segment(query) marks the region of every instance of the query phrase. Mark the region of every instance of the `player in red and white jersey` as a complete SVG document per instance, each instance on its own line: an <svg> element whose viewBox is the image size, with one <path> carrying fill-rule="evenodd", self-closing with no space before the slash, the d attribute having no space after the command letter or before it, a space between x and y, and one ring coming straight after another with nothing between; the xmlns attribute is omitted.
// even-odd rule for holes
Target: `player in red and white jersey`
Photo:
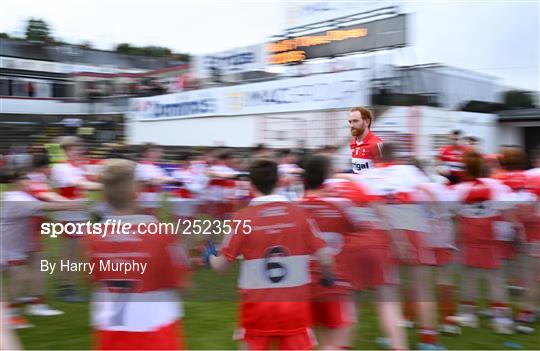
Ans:
<svg viewBox="0 0 540 351"><path fill-rule="evenodd" d="M528 178L528 188L534 191L537 199L536 202L534 216L526 223L525 228L528 242L533 243L531 250L531 255L540 258L540 146L533 152L532 157L533 167L525 172Z"/></svg>
<svg viewBox="0 0 540 351"><path fill-rule="evenodd" d="M533 151L532 158L533 167L525 172L528 177L527 189L533 192L536 197L524 222L524 227L527 241L526 248L527 255L522 256L524 262L523 267L523 279L526 283L525 287L526 289L521 301L518 314L516 321L518 324L517 328L527 327L523 330L530 333L532 324L537 321L536 314L534 311L538 309L538 303L540 296L540 285L538 279L540 275L540 147Z"/></svg>
<svg viewBox="0 0 540 351"><path fill-rule="evenodd" d="M11 306L10 323L15 328L24 328L32 326L20 315L22 305L20 300L28 288L32 291L31 282L31 275L27 263L31 249L32 237L35 231L33 218L43 211L70 210L76 210L84 208L84 204L80 202L46 202L40 201L31 195L31 181L24 172L14 171L7 175L8 180L11 184L11 190L0 194L0 232L0 269L8 276L6 293ZM43 309L30 308L31 314L46 315Z"/></svg>
<svg viewBox="0 0 540 351"><path fill-rule="evenodd" d="M137 193L135 178L135 163L127 160L111 159L105 162L102 177L105 199L112 211L109 217L103 219L101 223L106 223L107 219L131 225L130 234L123 234L113 226L104 227L105 235L93 235L89 234L85 236L90 264L95 264L92 274L93 290L90 308L91 322L95 332L95 348L110 350L141 349L186 349L182 323L183 315L183 308L178 289L183 287L188 282L189 261L178 236L165 230L154 235L143 232L150 229L147 224L159 222L154 216L138 214L136 197ZM129 262L131 270L116 269L118 265Z"/></svg>
<svg viewBox="0 0 540 351"><path fill-rule="evenodd" d="M420 184L418 187L424 198L423 207L426 212L428 221L428 226L430 235L424 237L426 245L434 251L435 263L435 283L437 290L441 331L450 334L460 334L461 330L455 320L457 300L456 301L454 278L455 274L454 269L454 265L457 247L455 240L455 234L454 215L456 208L456 201L455 194L451 185L434 182ZM423 169L420 163L416 166L421 170Z"/></svg>
<svg viewBox="0 0 540 351"><path fill-rule="evenodd" d="M160 207L161 198L162 198L161 186L164 184L174 182L173 178L169 177L164 170L157 163L160 159L163 151L159 145L152 143L147 143L143 145L142 156L141 160L138 162L135 171L135 179L142 184L142 187L138 197L141 208L149 209L150 213L154 214L155 209Z"/></svg>
<svg viewBox="0 0 540 351"><path fill-rule="evenodd" d="M62 314L63 312L50 308L46 302L47 284L46 275L41 272L40 262L46 257L41 240L42 240L40 232L41 224L46 221L46 217L42 214L38 214L33 219L32 237L30 242L30 246L28 263L32 273L32 284L31 303L28 309L28 313L32 315L45 316L52 316ZM48 176L50 172L49 163L49 156L45 153L33 153L33 164L32 170L27 175L29 181L29 193L38 200L47 202L72 201L58 194L49 184Z"/></svg>
<svg viewBox="0 0 540 351"><path fill-rule="evenodd" d="M524 170L526 159L524 152L518 146L506 146L502 151L499 160L501 168L492 174L491 177L500 181L511 189L514 195L513 199L516 203L516 211L517 219L521 225L525 224L527 210L524 206L530 207L530 203L535 200L534 189L529 187L529 177ZM503 237L498 238L498 242L501 252L501 259L507 260L505 264L508 268L512 268L517 264L511 261L519 254L518 246L520 242L525 242L525 238L516 236L520 234L514 231L510 231Z"/></svg>
<svg viewBox="0 0 540 351"><path fill-rule="evenodd" d="M410 245L402 234L392 229L381 213L380 206L385 201L370 186L371 182L362 184L338 178L330 178L325 181L325 193L330 196L346 199L354 204L348 211L358 227L354 240L351 244L351 249L359 254L354 256L355 261L352 280L355 287L361 290L373 288L376 295L376 303L380 326L387 340L386 345L392 349L407 349L407 338L404 330L401 325L403 318L399 290L399 278L397 262L393 252L407 252Z"/></svg>
<svg viewBox="0 0 540 351"><path fill-rule="evenodd" d="M461 260L464 267L462 278L462 302L460 308L459 319L464 326L477 327L476 304L479 300L478 281L482 277L488 279L491 303L491 308L493 312L492 326L497 333L514 333L514 328L505 281L501 263L502 259L497 240L506 236L514 231L512 218L508 216L512 207L510 202L514 199L511 189L498 180L483 178L484 166L484 158L477 151L467 151L464 155L465 173L466 181L455 186L456 197L460 205L456 218L462 255Z"/></svg>
<svg viewBox="0 0 540 351"><path fill-rule="evenodd" d="M206 190L209 180L207 173L207 164L203 161L197 159L195 155L190 155L185 159L186 164L172 173L172 178L179 183L178 189L168 197L171 211L177 218L184 219L189 219L195 217L199 212L199 208L203 193Z"/></svg>
<svg viewBox="0 0 540 351"><path fill-rule="evenodd" d="M353 341L353 334L356 324L356 313L355 302L352 295L354 289L352 272L354 267L358 266L358 261L354 258L361 254L356 250L352 250L357 230L361 229L356 223L350 211L355 204L345 198L326 197L323 188L323 184L331 172L330 158L322 155L315 155L307 159L304 166L306 190L304 196L299 204L305 209L309 217L317 223L327 247L334 258L334 274L335 284L329 288L318 283L322 278L320 269L314 261L311 266L312 280L312 311L315 325L321 327L319 340L321 349L351 349Z"/></svg>
<svg viewBox="0 0 540 351"><path fill-rule="evenodd" d="M523 232L511 232L516 237L507 237L505 241L500 241L500 246L503 251L503 258L517 259L512 261L506 261L507 275L507 280L510 286L519 284L523 286L524 292L520 300L519 310L515 319L517 324L516 331L531 333L535 330L532 327L536 319L535 312L538 290L538 283L537 278L540 271L540 211L538 211L538 201L540 197L540 175L531 175L531 171L523 171L527 157L521 148L515 146L505 148L500 159L502 169L492 176L512 189L514 195L516 218Z"/></svg>
<svg viewBox="0 0 540 351"><path fill-rule="evenodd" d="M275 161L260 159L253 162L249 170L254 193L257 194L248 207L238 212L233 218L243 224L234 232L225 238L219 256L211 255L208 262L215 271L224 271L238 256L243 255L238 281L241 296L239 329L236 334L237 339L244 342L246 347L251 350L269 350L275 341L277 349L311 349L315 345L311 329L310 296L310 287L311 281L309 269L310 258L314 254L326 272L330 271L332 264L332 257L328 254L315 223L309 220L305 211L298 206L288 202L286 198L273 194L278 181L278 168Z"/></svg>
<svg viewBox="0 0 540 351"><path fill-rule="evenodd" d="M352 162L352 169L354 173L360 174L365 170L374 168L376 162L380 155L381 148L383 144L382 140L378 137L370 130L372 122L372 115L370 111L362 107L355 107L350 110L348 121L353 139L350 143Z"/></svg>
<svg viewBox="0 0 540 351"><path fill-rule="evenodd" d="M88 180L87 175L84 169L86 162L83 157L84 153L84 149L81 140L76 137L69 136L61 138L59 143L66 157L66 162L58 163L52 167L50 177L53 184L61 196L70 199L80 199L85 197L85 192L91 190L101 190L101 184L94 182ZM59 215L57 219L61 221L80 221L88 219L88 213L65 213Z"/></svg>
<svg viewBox="0 0 540 351"><path fill-rule="evenodd" d="M71 200L84 199L87 191L102 189L101 184L88 180L86 173L83 167L85 161L83 157L84 151L82 142L79 138L72 136L67 136L60 139L60 145L67 159L66 162L58 163L52 167L50 176L52 184L57 190L60 195ZM83 300L75 287L76 273L67 271L60 271L58 297L63 300L75 302ZM80 222L89 220L90 215L88 211L62 211L55 213L55 218L61 222ZM65 258L73 261L80 258L81 254L77 236L65 236L71 239L63 241L64 246L63 253Z"/></svg>
<svg viewBox="0 0 540 351"><path fill-rule="evenodd" d="M304 189L301 176L305 171L295 163L297 157L289 149L281 150L278 168L280 176L279 186L277 192L292 201L301 198Z"/></svg>
<svg viewBox="0 0 540 351"><path fill-rule="evenodd" d="M464 171L463 158L464 152L468 150L467 146L461 144L461 131L457 130L453 130L449 136L450 144L439 149L437 157L441 164L440 167L440 173L449 179L452 184L458 183L461 179Z"/></svg>
<svg viewBox="0 0 540 351"><path fill-rule="evenodd" d="M208 202L208 209L211 215L215 216L217 218L227 218L234 210L234 204L237 196L236 187L236 179L239 173L232 165L232 158L230 152L226 150L218 153L216 158L212 163L208 169L208 174L210 179L205 197Z"/></svg>
<svg viewBox="0 0 540 351"><path fill-rule="evenodd" d="M419 323L418 333L420 342L418 347L438 347L438 329L437 310L432 286L428 284L430 267L436 265L435 254L428 240L431 233L429 222L423 202L430 200L420 188L421 184L429 183L429 178L425 175L415 166L397 163L394 144L383 144L381 155L381 162L377 168L368 171L354 179L367 187L374 193L384 199L384 204L381 208L381 213L388 222L393 231L400 233L403 241L397 249L402 262L410 272L411 278L409 289L410 299L406 300L405 309L406 315L410 321L417 315Z"/></svg>

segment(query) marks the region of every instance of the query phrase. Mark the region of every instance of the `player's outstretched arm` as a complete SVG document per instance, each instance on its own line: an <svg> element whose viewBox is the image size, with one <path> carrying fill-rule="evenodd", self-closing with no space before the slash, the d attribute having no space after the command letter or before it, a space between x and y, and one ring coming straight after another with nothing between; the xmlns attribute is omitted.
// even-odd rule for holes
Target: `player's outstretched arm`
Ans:
<svg viewBox="0 0 540 351"><path fill-rule="evenodd" d="M227 271L230 266L230 261L229 261L223 256L211 256L209 262L210 260L210 267L215 271L219 273L223 273Z"/></svg>
<svg viewBox="0 0 540 351"><path fill-rule="evenodd" d="M325 286L330 286L334 284L334 278L333 271L334 259L332 254L330 254L328 247L324 247L315 252L314 256L319 262L322 268L322 275L323 277L320 283Z"/></svg>
<svg viewBox="0 0 540 351"><path fill-rule="evenodd" d="M225 256L220 256L212 240L210 238L207 242L205 249L203 253L203 260L206 265L210 266L211 269L217 272L222 273L226 271L230 267L230 263Z"/></svg>
<svg viewBox="0 0 540 351"><path fill-rule="evenodd" d="M93 190L95 191L104 189L101 183L91 181L83 180L84 181L77 182L76 186L86 190Z"/></svg>
<svg viewBox="0 0 540 351"><path fill-rule="evenodd" d="M47 211L51 211L74 210L84 210L89 206L85 201L73 200L63 200L65 201L51 202L40 202L40 206L39 206L38 210Z"/></svg>

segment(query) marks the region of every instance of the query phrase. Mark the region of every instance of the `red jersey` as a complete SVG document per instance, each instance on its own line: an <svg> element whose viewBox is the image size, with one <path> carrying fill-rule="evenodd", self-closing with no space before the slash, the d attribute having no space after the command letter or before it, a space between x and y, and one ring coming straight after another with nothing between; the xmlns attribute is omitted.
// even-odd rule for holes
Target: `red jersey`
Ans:
<svg viewBox="0 0 540 351"><path fill-rule="evenodd" d="M59 194L69 199L78 199L84 197L84 190L77 187L76 184L82 181L87 181L87 174L85 169L83 167L86 161L82 160L77 162L70 161L56 164L51 168L51 180L55 185L58 190Z"/></svg>
<svg viewBox="0 0 540 351"><path fill-rule="evenodd" d="M356 137L351 141L350 145L352 161L352 168L354 173L360 173L363 171L374 167L375 161L380 157L381 149L383 143L382 140L369 130L366 135L360 142Z"/></svg>
<svg viewBox="0 0 540 351"><path fill-rule="evenodd" d="M501 181L513 191L515 196L513 200L517 202L516 205L518 218L524 225L527 238L528 241L540 241L540 215L538 203L540 196L540 176L529 171L509 171L501 170L494 174L493 178Z"/></svg>
<svg viewBox="0 0 540 351"><path fill-rule="evenodd" d="M501 211L510 208L512 205L511 201L515 199L510 188L506 186L501 182L493 179L483 178L458 184L454 188L457 201L462 203L457 217L461 233L466 242L472 245L489 243L495 240L511 240L514 238L504 238L511 232L504 226L508 226L501 221Z"/></svg>
<svg viewBox="0 0 540 351"><path fill-rule="evenodd" d="M354 222L358 235L362 237L363 244L374 246L388 246L390 242L386 232L383 228L380 219L369 204L373 202L382 202L382 198L371 194L369 190L362 184L349 181L334 179L330 179L324 184L325 193L329 196L345 199L351 202L348 210L349 216Z"/></svg>
<svg viewBox="0 0 540 351"><path fill-rule="evenodd" d="M248 207L240 211L234 216L234 220L249 221L253 231L247 235L243 233L244 228L226 237L220 252L231 261L242 255L238 284L242 296L240 324L248 333L263 335L286 335L298 333L311 325L310 306L310 282L309 263L311 255L326 245L318 235L318 229L315 223L307 218L306 212L300 207L287 202L286 198L275 194L254 199Z"/></svg>
<svg viewBox="0 0 540 351"><path fill-rule="evenodd" d="M466 146L460 145L448 145L441 148L438 153L438 159L443 163L443 167L448 171L450 175L458 176L462 176L464 172L463 155L468 149Z"/></svg>
<svg viewBox="0 0 540 351"><path fill-rule="evenodd" d="M534 204L534 216L531 216L529 220L526 221L526 232L528 241L540 242L540 169L536 168L527 171L526 173L529 178L529 188L533 190L536 196L536 200ZM540 257L540 244L538 244L536 253L536 257Z"/></svg>
<svg viewBox="0 0 540 351"><path fill-rule="evenodd" d="M314 220L321 231L321 235L329 251L334 257L334 264L333 273L336 281L333 287L324 287L319 284L322 277L320 267L316 262L312 262L311 268L312 278L313 296L316 300L321 297L336 294L344 294L349 292L353 287L351 283L351 270L353 266L352 255L350 248L355 238L356 225L354 220L348 211L353 205L349 200L337 198L329 198L314 196L305 196L299 204L306 210L310 218Z"/></svg>
<svg viewBox="0 0 540 351"><path fill-rule="evenodd" d="M47 177L44 173L32 172L27 174L27 176L31 181L30 187L29 191L31 195L41 200L43 200L41 197L43 193L53 192L53 189L49 186Z"/></svg>
<svg viewBox="0 0 540 351"><path fill-rule="evenodd" d="M111 233L112 228L108 228L107 236L89 234L85 235L90 263L95 265L92 274L94 289L91 312L92 322L95 329L103 331L150 332L170 325L182 317L183 311L176 289L185 282L189 265L187 257L176 235L164 233L154 235L134 233L129 234ZM132 215L113 218L132 225L132 231L140 224L157 223L157 219L153 216L141 215ZM131 270L124 269L126 264L130 264ZM130 339L126 334L125 339Z"/></svg>
<svg viewBox="0 0 540 351"><path fill-rule="evenodd" d="M504 184L509 187L515 192L527 189L528 181L529 181L529 177L525 171L512 171L500 170L492 175L492 178L499 180Z"/></svg>

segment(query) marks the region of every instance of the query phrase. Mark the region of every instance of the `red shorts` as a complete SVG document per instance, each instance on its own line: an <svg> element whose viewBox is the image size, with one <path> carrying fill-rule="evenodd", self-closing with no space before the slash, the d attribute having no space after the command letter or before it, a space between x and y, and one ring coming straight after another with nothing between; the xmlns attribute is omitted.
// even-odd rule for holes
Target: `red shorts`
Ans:
<svg viewBox="0 0 540 351"><path fill-rule="evenodd" d="M238 330L235 334L235 340L242 341L245 343L248 350L267 350L271 349L286 350L311 350L318 344L312 331L309 327L300 332L289 335L267 335L251 334L244 329Z"/></svg>
<svg viewBox="0 0 540 351"><path fill-rule="evenodd" d="M441 266L449 264L454 262L454 250L449 248L433 248L434 251L436 263L437 266Z"/></svg>
<svg viewBox="0 0 540 351"><path fill-rule="evenodd" d="M364 290L387 284L398 284L399 282L397 263L393 257L389 247L379 246L372 246L363 248L358 259L357 268L352 271L353 278L351 280L355 288L359 290Z"/></svg>
<svg viewBox="0 0 540 351"><path fill-rule="evenodd" d="M533 257L540 258L540 240L534 240L536 241L532 241L527 244L527 254Z"/></svg>
<svg viewBox="0 0 540 351"><path fill-rule="evenodd" d="M6 263L6 264L8 267L19 266L26 265L27 263L27 259L16 259L14 260L8 260Z"/></svg>
<svg viewBox="0 0 540 351"><path fill-rule="evenodd" d="M111 331L97 330L95 334L95 348L102 350L177 350L186 349L186 344L184 339L183 326L182 321L177 321L153 331L143 332L117 331Z"/></svg>
<svg viewBox="0 0 540 351"><path fill-rule="evenodd" d="M42 223L46 222L45 221L45 218L40 216L36 216L31 219L32 234L30 237L29 248L29 252L38 252L43 250L43 247L41 239L41 231L40 233Z"/></svg>
<svg viewBox="0 0 540 351"><path fill-rule="evenodd" d="M513 260L518 253L517 247L511 243L513 242L501 241L496 241L496 243L497 247L498 245L500 258L506 260Z"/></svg>
<svg viewBox="0 0 540 351"><path fill-rule="evenodd" d="M411 258L401 263L405 264L418 266L419 265L436 265L436 257L433 248L426 246L422 239L422 233L414 231L408 230L402 231L405 233L409 241L413 247L413 253Z"/></svg>
<svg viewBox="0 0 540 351"><path fill-rule="evenodd" d="M474 246L470 246L464 245L461 252L461 263L467 266L475 268L492 269L496 269L500 268L501 264L500 249L494 244L492 245Z"/></svg>
<svg viewBox="0 0 540 351"><path fill-rule="evenodd" d="M356 307L354 301L349 298L346 297L342 298L336 298L335 300L323 301L313 301L311 304L312 314L313 320L315 325L327 328L336 328L348 326L356 323Z"/></svg>

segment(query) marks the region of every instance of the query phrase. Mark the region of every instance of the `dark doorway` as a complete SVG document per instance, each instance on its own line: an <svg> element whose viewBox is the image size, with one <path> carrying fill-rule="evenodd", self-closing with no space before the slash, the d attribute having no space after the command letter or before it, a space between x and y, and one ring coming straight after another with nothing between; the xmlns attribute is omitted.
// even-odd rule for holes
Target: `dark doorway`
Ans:
<svg viewBox="0 0 540 351"><path fill-rule="evenodd" d="M528 156L528 167L531 167L531 158L533 150L534 150L540 147L540 127L525 127L524 130L525 149Z"/></svg>

